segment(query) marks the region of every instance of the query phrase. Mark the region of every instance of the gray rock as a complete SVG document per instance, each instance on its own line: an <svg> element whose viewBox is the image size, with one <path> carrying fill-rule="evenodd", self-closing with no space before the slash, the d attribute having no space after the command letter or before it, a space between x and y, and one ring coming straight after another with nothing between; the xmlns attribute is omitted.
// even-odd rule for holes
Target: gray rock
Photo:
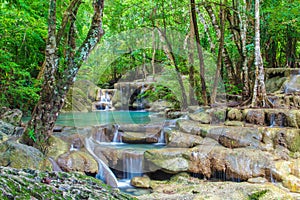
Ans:
<svg viewBox="0 0 300 200"><path fill-rule="evenodd" d="M5 112L5 113L0 116L2 117L0 117L2 121L9 123L13 125L18 126L21 124L22 113L23 112L17 109L12 109L14 110L9 110Z"/></svg>

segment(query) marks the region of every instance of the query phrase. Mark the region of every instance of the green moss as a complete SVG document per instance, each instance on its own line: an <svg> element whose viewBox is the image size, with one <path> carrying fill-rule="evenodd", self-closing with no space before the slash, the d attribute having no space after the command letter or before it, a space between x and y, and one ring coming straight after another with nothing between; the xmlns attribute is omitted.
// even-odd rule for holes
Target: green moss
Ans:
<svg viewBox="0 0 300 200"><path fill-rule="evenodd" d="M248 196L248 200L258 200L268 192L268 190L263 190L255 192Z"/></svg>

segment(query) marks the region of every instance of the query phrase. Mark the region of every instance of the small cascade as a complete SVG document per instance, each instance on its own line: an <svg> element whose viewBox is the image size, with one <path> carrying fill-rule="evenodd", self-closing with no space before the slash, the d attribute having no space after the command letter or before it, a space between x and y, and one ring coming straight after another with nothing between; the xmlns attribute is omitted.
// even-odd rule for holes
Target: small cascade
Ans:
<svg viewBox="0 0 300 200"><path fill-rule="evenodd" d="M270 116L270 127L274 127L276 124L275 118L275 114L273 112Z"/></svg>
<svg viewBox="0 0 300 200"><path fill-rule="evenodd" d="M93 134L93 139L98 142L109 142L109 140L107 136L105 134L105 128L97 128L96 132L97 133Z"/></svg>
<svg viewBox="0 0 300 200"><path fill-rule="evenodd" d="M127 151L123 153L123 178L126 179L131 179L134 177L138 176L142 176L143 170L143 153L141 152L129 151Z"/></svg>
<svg viewBox="0 0 300 200"><path fill-rule="evenodd" d="M121 127L117 124L114 125L114 130L113 134L114 136L112 142L115 143L122 143L122 136L119 131L119 127Z"/></svg>
<svg viewBox="0 0 300 200"><path fill-rule="evenodd" d="M94 104L96 105L94 106L96 110L111 110L112 108L112 101L110 95L113 95L109 93L113 93L113 91L108 92L108 90L102 89L101 88L98 92L98 94L96 100L97 100Z"/></svg>
<svg viewBox="0 0 300 200"><path fill-rule="evenodd" d="M165 132L163 127L160 132L160 137L158 139L158 144L165 144Z"/></svg>
<svg viewBox="0 0 300 200"><path fill-rule="evenodd" d="M110 169L94 152L94 143L92 140L92 138L86 138L85 141L85 146L88 151L94 158L98 163L98 173L95 177L100 179L112 187L118 187L118 181L116 177L112 171Z"/></svg>
<svg viewBox="0 0 300 200"><path fill-rule="evenodd" d="M290 80L285 86L284 92L287 93L289 93L300 92L300 71L299 71L295 74L291 75L291 79Z"/></svg>

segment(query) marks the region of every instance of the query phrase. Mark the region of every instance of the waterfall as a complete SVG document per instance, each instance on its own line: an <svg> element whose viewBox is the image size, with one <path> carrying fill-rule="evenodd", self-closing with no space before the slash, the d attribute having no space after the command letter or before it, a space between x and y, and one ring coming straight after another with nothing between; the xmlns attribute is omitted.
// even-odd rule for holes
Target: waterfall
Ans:
<svg viewBox="0 0 300 200"><path fill-rule="evenodd" d="M270 127L274 127L276 124L275 118L275 114L273 112L270 116Z"/></svg>
<svg viewBox="0 0 300 200"><path fill-rule="evenodd" d="M123 178L126 179L131 179L134 177L138 176L142 176L143 170L143 153L141 152L127 151L123 153Z"/></svg>
<svg viewBox="0 0 300 200"><path fill-rule="evenodd" d="M118 182L116 177L110 169L94 152L94 144L92 140L92 138L85 138L85 146L88 151L94 158L98 163L98 173L96 176L96 178L98 178L104 181L104 182L112 187L118 187Z"/></svg>
<svg viewBox="0 0 300 200"><path fill-rule="evenodd" d="M158 139L158 143L160 144L164 144L165 142L165 132L163 127L160 132L160 137Z"/></svg>
<svg viewBox="0 0 300 200"><path fill-rule="evenodd" d="M115 124L114 127L114 134L113 132L114 136L112 142L117 143L122 143L122 139L121 135L119 131L119 127L121 127L117 124Z"/></svg>
<svg viewBox="0 0 300 200"><path fill-rule="evenodd" d="M291 79L290 80L285 86L284 92L287 93L300 92L300 80L299 82L300 76L300 71L298 71L297 74L291 75Z"/></svg>

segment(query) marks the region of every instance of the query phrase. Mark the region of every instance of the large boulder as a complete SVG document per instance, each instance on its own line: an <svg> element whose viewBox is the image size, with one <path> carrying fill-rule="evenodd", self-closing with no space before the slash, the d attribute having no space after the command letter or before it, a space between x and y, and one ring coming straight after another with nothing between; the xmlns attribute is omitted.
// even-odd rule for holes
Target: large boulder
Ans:
<svg viewBox="0 0 300 200"><path fill-rule="evenodd" d="M122 142L132 144L147 144L156 143L158 142L158 138L157 135L149 134L144 133L146 132L124 132L126 133L122 133Z"/></svg>
<svg viewBox="0 0 300 200"><path fill-rule="evenodd" d="M7 135L13 135L15 132L15 126L12 126L14 125L8 123L1 120L0 121L0 133Z"/></svg>
<svg viewBox="0 0 300 200"><path fill-rule="evenodd" d="M205 112L198 112L196 113L192 113L188 115L191 120L199 122L203 124L210 124L212 119L211 118L210 114Z"/></svg>
<svg viewBox="0 0 300 200"><path fill-rule="evenodd" d="M131 185L139 188L149 188L150 186L150 181L151 181L149 177L145 176L143 177L133 177L130 182Z"/></svg>
<svg viewBox="0 0 300 200"><path fill-rule="evenodd" d="M9 123L15 126L19 126L21 125L22 111L21 111L17 109L12 109L14 110L8 110L0 116L0 119L5 122Z"/></svg>
<svg viewBox="0 0 300 200"><path fill-rule="evenodd" d="M224 127L222 134L220 135L219 136L218 140L220 144L226 147L231 148L237 148L250 146L255 148L259 148L260 146L260 142L262 139L262 134L256 128L242 127L226 127L225 129ZM209 136L213 133L211 133L207 135Z"/></svg>
<svg viewBox="0 0 300 200"><path fill-rule="evenodd" d="M168 147L181 147L186 148L193 147L197 145L201 144L201 143L203 139L202 137L195 135L188 134L177 130L168 130L165 132L166 136L166 142Z"/></svg>
<svg viewBox="0 0 300 200"><path fill-rule="evenodd" d="M43 155L40 151L33 147L18 143L19 142L13 141L7 141L1 144L0 145L0 166L7 166L19 169L25 168L36 169L43 169L45 164L45 160Z"/></svg>
<svg viewBox="0 0 300 200"><path fill-rule="evenodd" d="M263 109L245 109L243 112L244 117L245 115L246 122L253 124L260 125L264 125L265 123L265 113Z"/></svg>
<svg viewBox="0 0 300 200"><path fill-rule="evenodd" d="M149 170L151 171L162 170L168 173L175 173L173 174L183 171L187 171L189 166L188 160L183 157L183 153L188 150L184 148L167 148L163 149L157 149L149 150L145 151L144 156L152 165Z"/></svg>
<svg viewBox="0 0 300 200"><path fill-rule="evenodd" d="M80 151L72 151L59 156L57 159L57 163L60 167L63 170L67 172L75 171L80 172L90 173L93 174L98 173L98 164L90 154Z"/></svg>
<svg viewBox="0 0 300 200"><path fill-rule="evenodd" d="M208 128L209 130L209 126L202 124L202 123L190 120L186 120L182 119L184 120L179 120L176 122L177 126L178 127L180 131L191 134L198 135L206 135L207 131Z"/></svg>
<svg viewBox="0 0 300 200"><path fill-rule="evenodd" d="M240 109L234 108L230 108L227 114L228 119L231 120L242 121L243 119L243 115Z"/></svg>

